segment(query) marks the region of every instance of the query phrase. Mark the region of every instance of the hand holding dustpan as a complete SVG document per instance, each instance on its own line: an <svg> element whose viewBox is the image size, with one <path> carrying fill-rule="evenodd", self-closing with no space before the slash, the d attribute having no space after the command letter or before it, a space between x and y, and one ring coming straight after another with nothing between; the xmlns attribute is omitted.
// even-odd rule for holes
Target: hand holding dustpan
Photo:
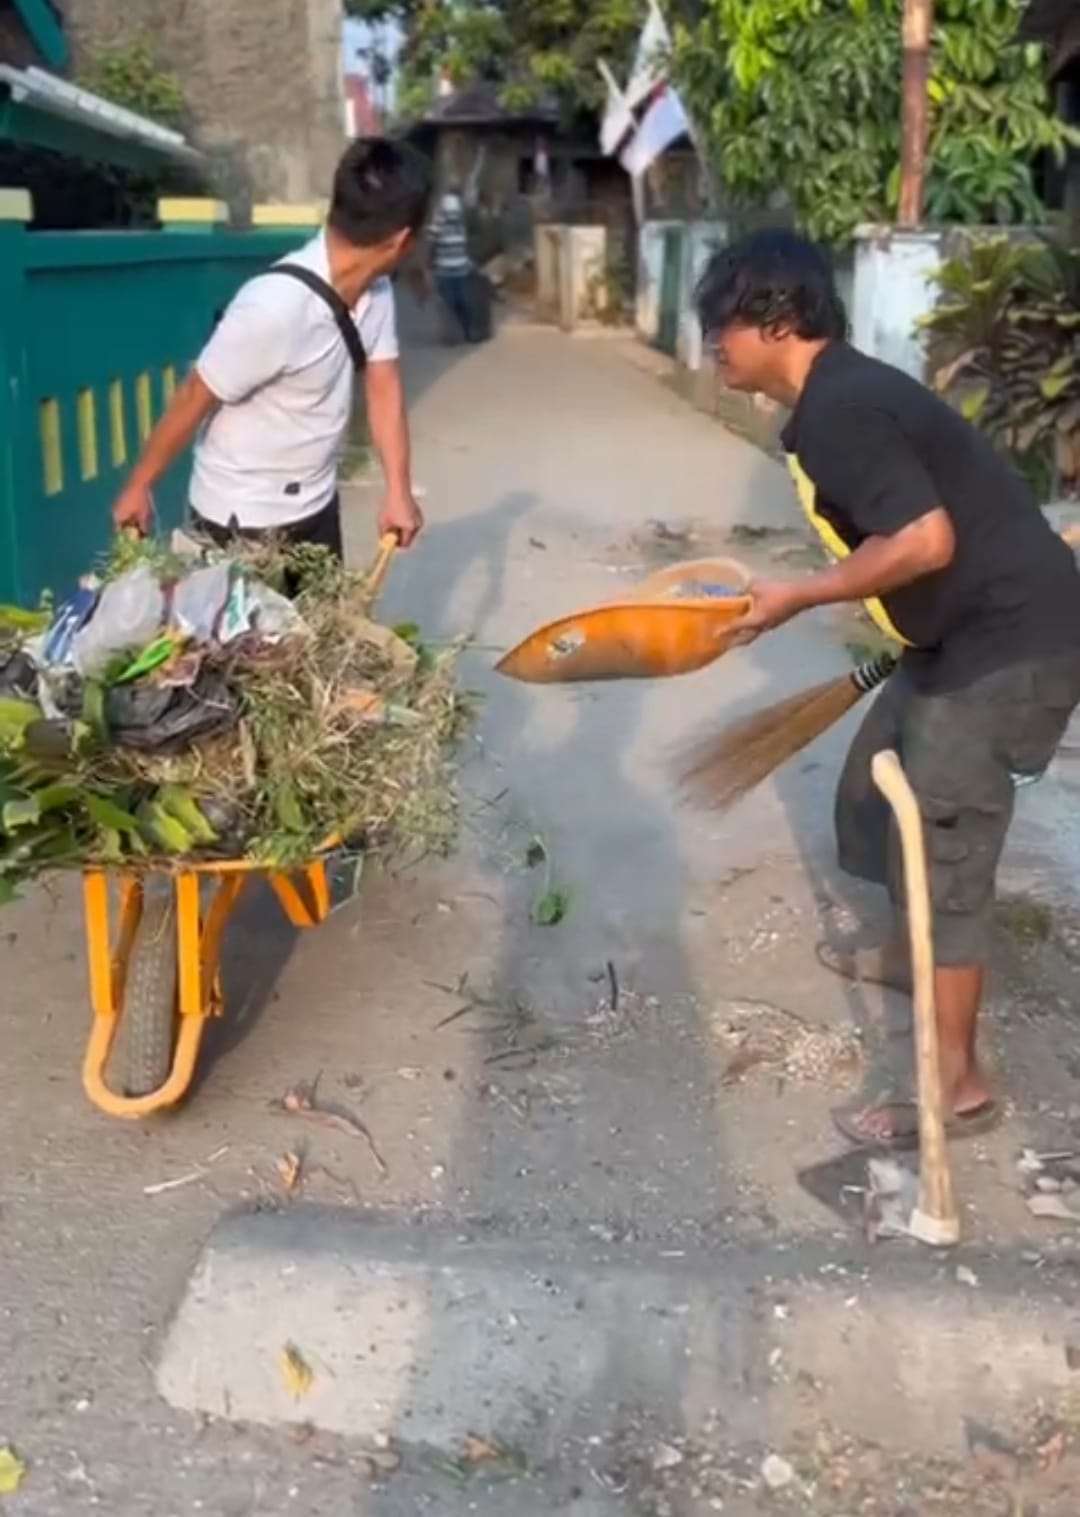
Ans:
<svg viewBox="0 0 1080 1517"><path fill-rule="evenodd" d="M700 559L671 566L650 576L622 598L541 626L497 663L498 672L525 682L546 683L664 677L692 672L709 664L730 646L732 625L750 609L750 572L734 559Z"/></svg>

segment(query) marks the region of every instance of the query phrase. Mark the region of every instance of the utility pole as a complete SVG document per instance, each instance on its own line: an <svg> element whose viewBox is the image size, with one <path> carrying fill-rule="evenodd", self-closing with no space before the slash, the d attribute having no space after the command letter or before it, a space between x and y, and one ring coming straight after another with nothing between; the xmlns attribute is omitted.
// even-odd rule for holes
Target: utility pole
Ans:
<svg viewBox="0 0 1080 1517"><path fill-rule="evenodd" d="M907 230L918 229L923 217L927 146L929 127L929 102L928 93L930 46L934 8L933 0L904 0L902 37L903 47L901 167L898 226Z"/></svg>

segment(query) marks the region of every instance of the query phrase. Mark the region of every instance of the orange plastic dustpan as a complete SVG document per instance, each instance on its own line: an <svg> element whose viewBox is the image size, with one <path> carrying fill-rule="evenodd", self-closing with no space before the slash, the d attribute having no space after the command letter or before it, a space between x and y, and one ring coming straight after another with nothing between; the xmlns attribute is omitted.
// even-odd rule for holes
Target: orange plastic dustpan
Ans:
<svg viewBox="0 0 1080 1517"><path fill-rule="evenodd" d="M735 560L703 559L671 566L649 577L619 600L541 626L497 663L498 672L525 682L544 683L666 677L699 670L722 654L730 644L730 626L749 609L749 571Z"/></svg>

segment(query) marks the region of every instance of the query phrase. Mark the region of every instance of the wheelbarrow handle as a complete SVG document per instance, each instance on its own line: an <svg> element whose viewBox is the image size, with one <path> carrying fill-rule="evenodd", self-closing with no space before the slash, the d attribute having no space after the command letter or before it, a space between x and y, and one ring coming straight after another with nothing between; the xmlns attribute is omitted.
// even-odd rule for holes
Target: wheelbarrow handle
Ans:
<svg viewBox="0 0 1080 1517"><path fill-rule="evenodd" d="M397 531L389 531L380 538L378 554L366 580L366 587L369 598L373 600L379 593L395 553L400 545L400 537Z"/></svg>

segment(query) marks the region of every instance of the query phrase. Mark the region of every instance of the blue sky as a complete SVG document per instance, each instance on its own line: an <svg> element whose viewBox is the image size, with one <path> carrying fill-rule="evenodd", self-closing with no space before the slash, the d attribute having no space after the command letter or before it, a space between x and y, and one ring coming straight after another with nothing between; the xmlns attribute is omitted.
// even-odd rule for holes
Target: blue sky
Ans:
<svg viewBox="0 0 1080 1517"><path fill-rule="evenodd" d="M346 18L343 23L342 36L343 64L347 71L358 55L370 45L371 28L367 23L353 18ZM400 44L401 39L399 29L395 23L389 23L381 28L384 43L389 53L395 54Z"/></svg>

